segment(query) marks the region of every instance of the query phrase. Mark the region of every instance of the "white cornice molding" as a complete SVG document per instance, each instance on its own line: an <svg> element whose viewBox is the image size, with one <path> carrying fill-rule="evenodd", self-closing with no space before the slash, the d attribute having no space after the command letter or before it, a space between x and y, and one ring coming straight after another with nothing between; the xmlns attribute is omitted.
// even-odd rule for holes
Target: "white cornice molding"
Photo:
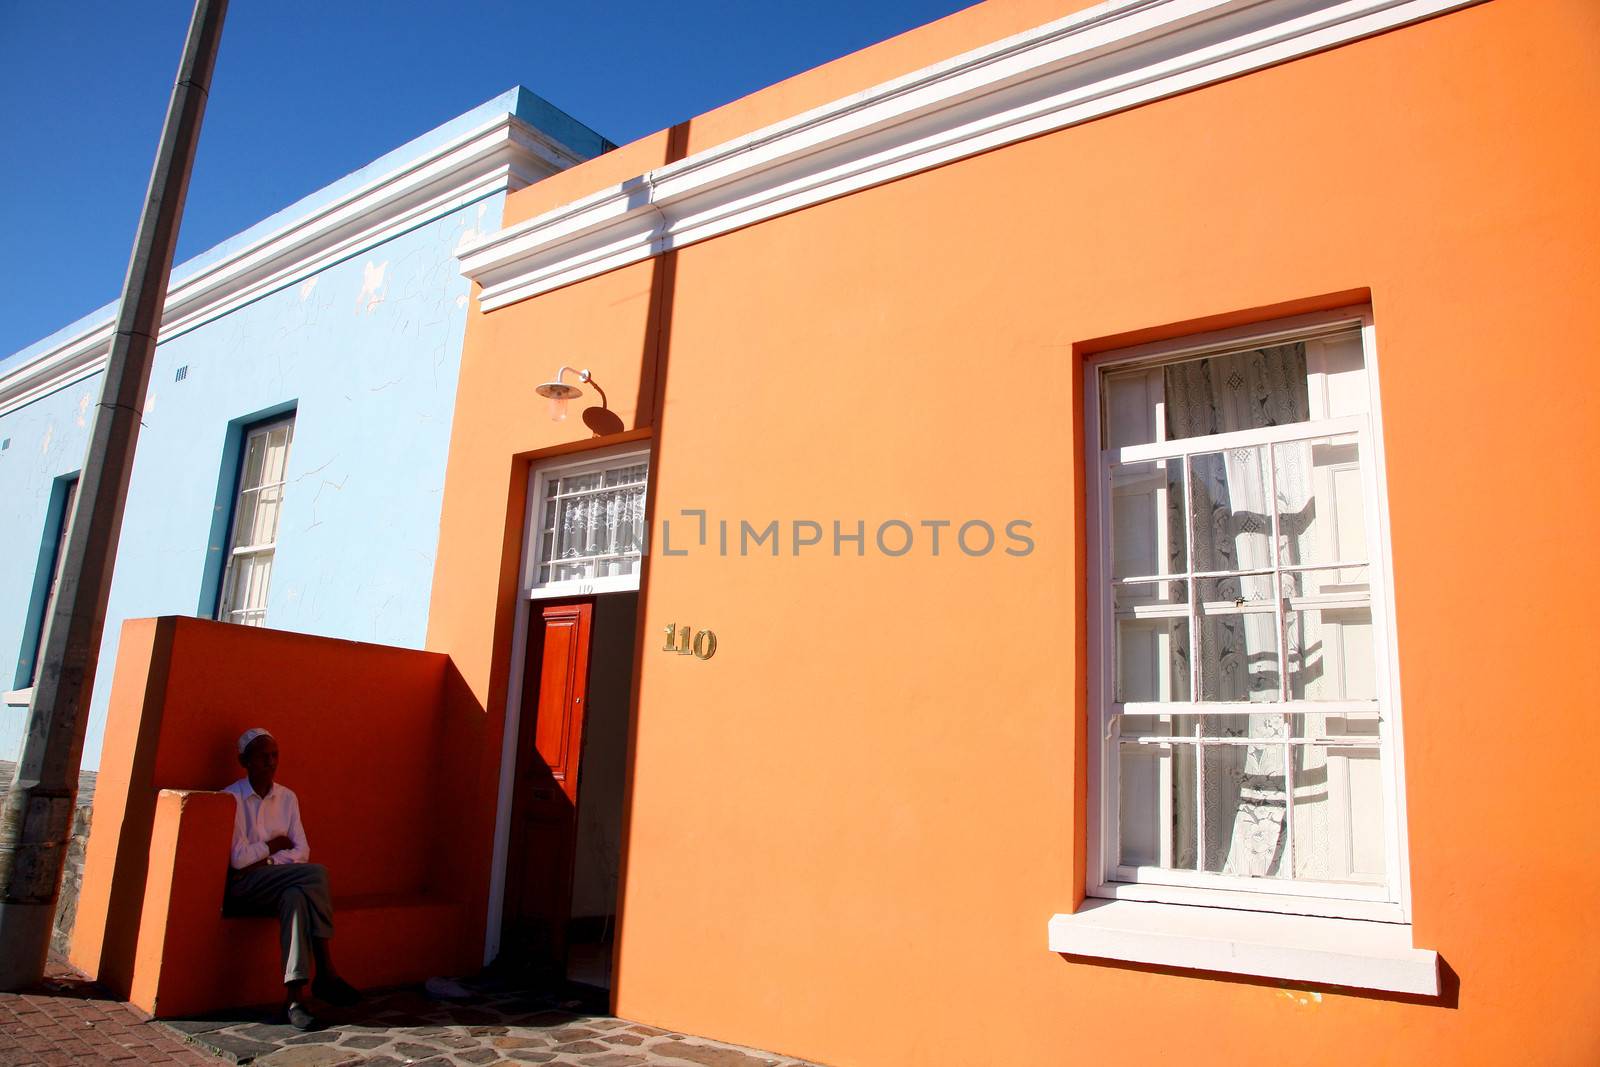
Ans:
<svg viewBox="0 0 1600 1067"><path fill-rule="evenodd" d="M460 255L463 273L481 285L480 306L489 311L657 254L839 196L1011 143L1346 43L1482 0L1114 0L829 104L633 178L464 246Z"/></svg>
<svg viewBox="0 0 1600 1067"><path fill-rule="evenodd" d="M584 159L509 112L454 138L225 255L173 283L166 300L160 336L163 342L494 192L514 190L580 162ZM0 373L0 416L103 369L108 353L114 319L109 315L101 322Z"/></svg>

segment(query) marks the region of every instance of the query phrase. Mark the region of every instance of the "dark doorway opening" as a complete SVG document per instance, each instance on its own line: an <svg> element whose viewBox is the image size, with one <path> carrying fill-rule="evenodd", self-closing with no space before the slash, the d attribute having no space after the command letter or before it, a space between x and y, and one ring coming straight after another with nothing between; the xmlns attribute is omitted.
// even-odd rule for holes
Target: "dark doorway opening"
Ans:
<svg viewBox="0 0 1600 1067"><path fill-rule="evenodd" d="M512 808L499 968L605 998L609 994L616 928L629 713L639 597L635 591L559 601L534 601L530 607Z"/></svg>

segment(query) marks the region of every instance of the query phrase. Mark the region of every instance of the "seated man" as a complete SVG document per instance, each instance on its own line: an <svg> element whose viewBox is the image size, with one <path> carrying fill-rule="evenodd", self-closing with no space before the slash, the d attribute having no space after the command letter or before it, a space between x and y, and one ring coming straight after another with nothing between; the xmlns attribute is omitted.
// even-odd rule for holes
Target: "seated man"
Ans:
<svg viewBox="0 0 1600 1067"><path fill-rule="evenodd" d="M332 908L326 868L308 863L309 849L294 792L274 782L279 756L277 741L264 729L256 728L246 731L238 740L238 757L248 776L227 788L237 801L225 905L228 910L277 913L281 924L280 941L284 972L286 1014L291 1025L303 1030L312 1028L316 1021L306 1006L306 986L314 956L317 975L310 992L334 1005L351 1005L360 999L359 993L336 974L329 941L333 933Z"/></svg>

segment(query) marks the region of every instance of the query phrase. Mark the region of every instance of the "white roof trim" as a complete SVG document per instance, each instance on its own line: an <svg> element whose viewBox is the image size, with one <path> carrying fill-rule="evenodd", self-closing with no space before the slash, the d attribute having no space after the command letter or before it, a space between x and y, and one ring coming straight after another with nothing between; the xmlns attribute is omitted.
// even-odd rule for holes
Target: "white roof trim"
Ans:
<svg viewBox="0 0 1600 1067"><path fill-rule="evenodd" d="M159 340L164 341L493 192L515 190L585 159L509 112L444 143L267 234L172 284L167 296ZM0 416L102 369L107 358L115 314L0 374Z"/></svg>
<svg viewBox="0 0 1600 1067"><path fill-rule="evenodd" d="M904 76L651 171L466 245L460 255L463 272L481 285L480 303L488 311L749 224L1010 143L1368 36L1482 0L1109 0L1109 2Z"/></svg>

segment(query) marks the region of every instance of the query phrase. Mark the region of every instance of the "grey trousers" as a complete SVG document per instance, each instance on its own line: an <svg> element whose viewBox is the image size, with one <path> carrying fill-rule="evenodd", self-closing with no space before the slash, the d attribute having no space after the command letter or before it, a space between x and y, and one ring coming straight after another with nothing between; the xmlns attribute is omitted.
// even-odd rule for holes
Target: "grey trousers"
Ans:
<svg viewBox="0 0 1600 1067"><path fill-rule="evenodd" d="M333 933L333 912L326 868L317 864L265 865L249 871L230 871L225 898L225 913L277 915L280 921L280 942L285 984L309 980L313 956L310 938L330 938Z"/></svg>

